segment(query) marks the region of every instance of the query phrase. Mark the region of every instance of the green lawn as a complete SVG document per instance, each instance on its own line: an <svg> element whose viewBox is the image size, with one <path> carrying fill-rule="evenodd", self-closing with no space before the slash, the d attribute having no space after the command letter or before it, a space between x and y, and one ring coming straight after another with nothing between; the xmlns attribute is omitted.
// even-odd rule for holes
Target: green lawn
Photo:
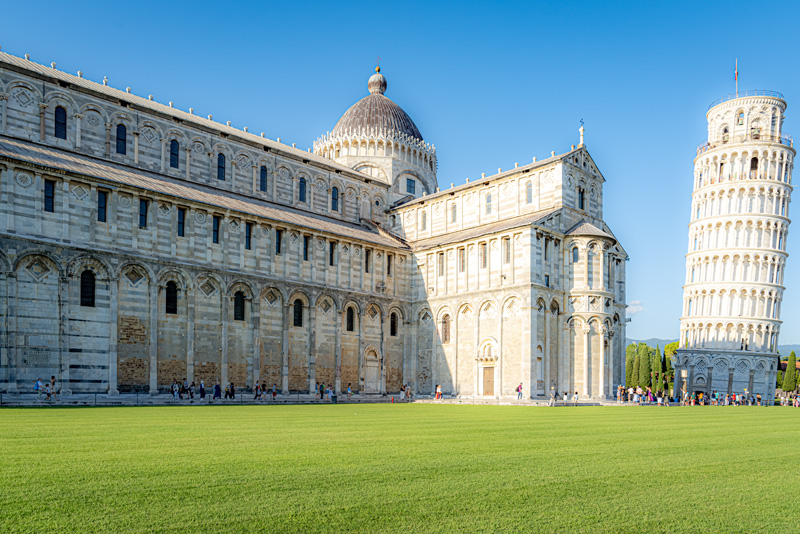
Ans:
<svg viewBox="0 0 800 534"><path fill-rule="evenodd" d="M126 408L0 409L0 533L101 532L375 532L680 532L797 532L800 528L796 500L800 454L800 410L785 408L710 407L538 408L522 406L382 405L155 407Z"/></svg>

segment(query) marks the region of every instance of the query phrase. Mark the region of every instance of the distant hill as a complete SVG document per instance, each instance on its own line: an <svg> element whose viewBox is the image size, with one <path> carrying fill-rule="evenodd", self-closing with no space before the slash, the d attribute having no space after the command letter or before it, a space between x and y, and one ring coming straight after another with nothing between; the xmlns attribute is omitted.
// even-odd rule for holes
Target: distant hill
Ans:
<svg viewBox="0 0 800 534"><path fill-rule="evenodd" d="M649 346L654 347L659 346L663 350L664 346L671 343L679 340L676 339L667 339L653 338L642 340L627 338L626 341L626 346L632 343L638 343L642 342L647 344ZM800 345L796 344L791 344L789 345L778 345L779 353L783 356L788 356L791 351L795 351L800 356Z"/></svg>

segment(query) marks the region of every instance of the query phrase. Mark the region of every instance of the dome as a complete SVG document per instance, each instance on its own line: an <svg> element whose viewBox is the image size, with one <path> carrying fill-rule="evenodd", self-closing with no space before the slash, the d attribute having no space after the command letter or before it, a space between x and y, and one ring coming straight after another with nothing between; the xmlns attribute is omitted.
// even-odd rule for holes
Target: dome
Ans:
<svg viewBox="0 0 800 534"><path fill-rule="evenodd" d="M422 141L423 137L414 123L405 111L391 100L384 96L387 85L386 79L380 72L380 68L376 66L376 73L371 76L368 82L369 95L361 99L348 109L338 122L331 133L333 137L340 136L356 135L362 132L387 135L398 134L405 134L412 138Z"/></svg>

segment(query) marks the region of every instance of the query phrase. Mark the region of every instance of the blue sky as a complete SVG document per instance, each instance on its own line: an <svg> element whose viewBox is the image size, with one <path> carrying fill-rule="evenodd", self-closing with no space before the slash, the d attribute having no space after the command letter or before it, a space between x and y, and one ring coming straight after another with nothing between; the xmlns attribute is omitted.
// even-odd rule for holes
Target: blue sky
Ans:
<svg viewBox="0 0 800 534"><path fill-rule="evenodd" d="M709 102L734 90L734 58L739 57L740 89L772 89L783 93L789 105L783 132L800 136L794 109L799 105L796 30L800 4L748 2L383 2L369 3L295 2L241 4L197 1L185 3L157 2L5 3L1 50L46 64L55 61L59 69L99 81L108 76L110 85L146 96L225 121L304 148L330 129L350 105L366 94L366 82L379 55L388 83L387 94L411 115L427 141L436 144L441 187L549 155L550 151L563 152L578 141L579 120L585 120L587 147L605 175L605 218L628 252L629 338L678 337L695 148L705 139L705 114ZM781 343L800 343L800 258L791 257L786 272ZM789 254L797 248L790 233Z"/></svg>

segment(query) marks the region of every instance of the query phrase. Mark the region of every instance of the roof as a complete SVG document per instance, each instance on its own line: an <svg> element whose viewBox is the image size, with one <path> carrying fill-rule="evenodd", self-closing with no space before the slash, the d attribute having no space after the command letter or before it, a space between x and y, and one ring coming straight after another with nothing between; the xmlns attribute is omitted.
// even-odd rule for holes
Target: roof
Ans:
<svg viewBox="0 0 800 534"><path fill-rule="evenodd" d="M383 94L387 85L384 76L378 72L371 77L368 84L370 94L357 102L347 110L337 123L331 133L332 136L346 136L370 133L390 135L396 133L403 134L415 139L422 141L423 137L414 122L403 109Z"/></svg>
<svg viewBox="0 0 800 534"><path fill-rule="evenodd" d="M49 67L0 51L0 68L9 68L27 71L57 81L67 82L75 87L98 93L117 103L121 101L129 103L136 107L178 119L185 125L195 126L207 130L214 130L237 138L244 142L256 144L293 157L296 159L312 161L318 165L346 173L361 180L368 180L377 184L371 177L355 171L349 167L337 163L330 159L241 130L158 102L124 91Z"/></svg>
<svg viewBox="0 0 800 534"><path fill-rule="evenodd" d="M503 220L495 223L478 226L460 231L452 232L429 238L418 240L412 243L413 250L417 251L430 249L446 245L453 243L465 241L477 238L481 236L525 226L530 226L539 222L561 209L559 208L554 209L542 210L534 213Z"/></svg>
<svg viewBox="0 0 800 534"><path fill-rule="evenodd" d="M319 231L390 247L408 249L406 245L399 239L370 225L364 226L335 219L247 196L239 193L216 190L201 184L196 184L92 157L34 143L0 136L0 159L24 162L79 175L92 177L116 184L130 186L223 209L265 218L278 223L283 222Z"/></svg>
<svg viewBox="0 0 800 534"><path fill-rule="evenodd" d="M570 228L564 235L591 236L596 236L616 240L613 236L590 223L584 220L581 220Z"/></svg>

